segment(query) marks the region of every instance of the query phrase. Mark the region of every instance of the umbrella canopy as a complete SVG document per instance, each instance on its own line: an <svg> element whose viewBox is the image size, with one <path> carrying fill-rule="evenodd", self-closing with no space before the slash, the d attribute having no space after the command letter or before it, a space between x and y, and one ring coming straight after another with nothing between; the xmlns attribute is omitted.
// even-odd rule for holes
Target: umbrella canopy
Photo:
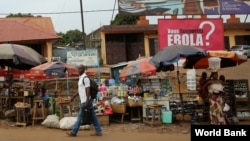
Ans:
<svg viewBox="0 0 250 141"><path fill-rule="evenodd" d="M174 63L178 62L178 60L182 57L196 56L198 57L202 56L206 56L207 53L206 50L205 50L195 47L183 45L172 45L167 47L157 52L150 60L150 62L156 67L158 68L162 65L160 64L166 65L170 65Z"/></svg>
<svg viewBox="0 0 250 141"><path fill-rule="evenodd" d="M183 65L183 68L192 69L190 68L201 69L209 69L209 58L213 57L217 57L220 58L220 68L233 67L241 64L247 61L247 59L248 59L246 55L241 55L234 52L226 51L208 51L208 52L207 56L200 57L192 56L186 58L186 60Z"/></svg>
<svg viewBox="0 0 250 141"><path fill-rule="evenodd" d="M38 76L52 76L56 77L55 95L56 98L57 88L58 88L57 83L57 78L60 77L64 77L66 74L67 80L67 94L69 97L69 87L68 76L80 75L79 74L79 72L77 68L72 65L61 62L49 62L42 64L32 68L30 70L31 75ZM55 113L55 103L52 104L54 104L53 108L53 113Z"/></svg>
<svg viewBox="0 0 250 141"><path fill-rule="evenodd" d="M42 76L41 75L60 77L64 77L67 71L68 75L68 76L72 76L76 75L75 76L79 75L78 69L72 65L61 62L48 62L37 66L30 69L30 73L33 75L37 75L40 76L38 75Z"/></svg>
<svg viewBox="0 0 250 141"><path fill-rule="evenodd" d="M45 58L40 54L31 48L26 46L15 44L0 44L0 64L3 65L18 69L25 70L27 70L33 67L41 64L45 62L46 62Z"/></svg>
<svg viewBox="0 0 250 141"><path fill-rule="evenodd" d="M135 78L139 76L146 76L155 75L156 73L156 67L149 63L149 59L143 58L145 59L140 59L135 61L131 61L126 67L121 70L119 77L121 81L126 81L126 79Z"/></svg>
<svg viewBox="0 0 250 141"><path fill-rule="evenodd" d="M159 71L163 64L163 67L167 65L172 65L173 63L177 63L177 72L178 86L180 98L182 108L182 112L184 112L184 109L182 104L183 102L183 97L181 92L180 83L179 71L178 66L178 62L181 57L186 58L191 56L202 57L200 56L205 56L207 55L207 51L199 48L190 46L182 45L173 45L166 47L159 51L151 58L150 62L151 62Z"/></svg>

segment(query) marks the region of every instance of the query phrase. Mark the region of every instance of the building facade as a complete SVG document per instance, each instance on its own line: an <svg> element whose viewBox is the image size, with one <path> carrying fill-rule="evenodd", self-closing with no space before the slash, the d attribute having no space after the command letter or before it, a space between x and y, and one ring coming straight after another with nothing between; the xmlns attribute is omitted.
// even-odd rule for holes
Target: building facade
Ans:
<svg viewBox="0 0 250 141"><path fill-rule="evenodd" d="M98 48L101 53L100 58L102 59L103 65L111 65L116 64L121 62L125 62L137 59L139 56L143 56L148 57L153 56L158 50L158 29L157 25L150 25L143 17L136 25L107 25L103 26L98 29L87 35L87 46L92 47ZM239 18L237 18L232 14L229 19L226 20L226 23L224 23L224 47L227 51L231 46L235 45L244 44L250 45L250 23L241 23ZM206 19L206 16L201 16L202 19ZM176 19L176 16L172 16L172 18Z"/></svg>

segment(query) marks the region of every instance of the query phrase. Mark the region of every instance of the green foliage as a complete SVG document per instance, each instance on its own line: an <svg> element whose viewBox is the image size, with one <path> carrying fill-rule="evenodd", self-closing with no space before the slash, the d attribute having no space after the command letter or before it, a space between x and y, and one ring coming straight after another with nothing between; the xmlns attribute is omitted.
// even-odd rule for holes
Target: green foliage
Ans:
<svg viewBox="0 0 250 141"><path fill-rule="evenodd" d="M67 40L66 41L65 35L66 37L65 33L60 32L56 34L61 37L63 38L59 40L55 43L54 44L54 45L59 46L68 45L66 44L70 42Z"/></svg>
<svg viewBox="0 0 250 141"><path fill-rule="evenodd" d="M135 25L139 19L139 16L124 16L117 14L114 20L112 22L111 20L111 25Z"/></svg>
<svg viewBox="0 0 250 141"><path fill-rule="evenodd" d="M82 32L76 29L77 30L70 30L66 32L66 36L70 41L74 43L81 42L83 38Z"/></svg>
<svg viewBox="0 0 250 141"><path fill-rule="evenodd" d="M56 34L59 36L63 38L63 39L60 40L55 43L55 45L57 45L64 46L69 45L73 43L76 43L83 42L83 36L82 32L77 29L73 30L70 30L65 33L60 32Z"/></svg>
<svg viewBox="0 0 250 141"><path fill-rule="evenodd" d="M13 14L11 13L10 15L6 16L6 18L19 17L35 17L29 13L30 14L21 14L23 13Z"/></svg>

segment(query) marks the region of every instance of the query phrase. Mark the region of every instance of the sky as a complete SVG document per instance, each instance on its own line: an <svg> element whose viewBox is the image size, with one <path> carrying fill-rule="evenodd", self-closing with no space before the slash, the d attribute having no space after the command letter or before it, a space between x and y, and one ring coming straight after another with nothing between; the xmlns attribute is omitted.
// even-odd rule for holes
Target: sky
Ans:
<svg viewBox="0 0 250 141"><path fill-rule="evenodd" d="M20 13L30 13L35 16L40 15L43 17L51 17L56 32L61 32L65 33L69 30L77 29L82 31L82 28L80 0L0 0L0 18L4 18L11 13L13 14ZM113 13L114 6L115 4L115 0L82 0L83 11L84 15L84 31L88 34L95 30L104 25L109 25L111 20L113 20L118 12L117 2L115 8L116 9ZM104 11L97 11L102 10Z"/></svg>
<svg viewBox="0 0 250 141"><path fill-rule="evenodd" d="M0 0L0 18L4 18L8 15L12 13L13 14L22 13L26 14L29 13L35 16L41 15L43 17L51 17L54 27L56 32L61 32L65 33L70 30L78 29L78 30L82 31L81 10L80 4L80 0ZM114 20L115 17L118 12L118 5L116 0L82 0L83 13L84 25L84 30L86 34L88 34L95 30L104 25L109 25L110 21ZM157 24L157 20L160 18L163 18L163 16L151 16L146 18L148 19L150 24ZM250 22L250 18L246 18L249 20L246 22ZM245 16L242 16L242 22ZM229 16L224 16L227 17Z"/></svg>

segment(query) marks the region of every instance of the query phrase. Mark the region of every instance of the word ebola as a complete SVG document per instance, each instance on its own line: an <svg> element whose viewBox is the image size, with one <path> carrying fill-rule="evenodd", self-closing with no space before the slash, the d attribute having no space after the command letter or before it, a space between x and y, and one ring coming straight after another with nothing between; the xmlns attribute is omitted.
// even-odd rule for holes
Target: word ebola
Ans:
<svg viewBox="0 0 250 141"><path fill-rule="evenodd" d="M167 38L168 44L168 45L175 44L189 45L196 46L203 46L204 44L202 36L202 34L181 34L183 35L177 34L168 34Z"/></svg>
<svg viewBox="0 0 250 141"><path fill-rule="evenodd" d="M175 44L191 45L196 46L203 46L204 44L203 38L202 33L203 35L203 30L201 29L168 29L167 32L167 37L168 45Z"/></svg>

